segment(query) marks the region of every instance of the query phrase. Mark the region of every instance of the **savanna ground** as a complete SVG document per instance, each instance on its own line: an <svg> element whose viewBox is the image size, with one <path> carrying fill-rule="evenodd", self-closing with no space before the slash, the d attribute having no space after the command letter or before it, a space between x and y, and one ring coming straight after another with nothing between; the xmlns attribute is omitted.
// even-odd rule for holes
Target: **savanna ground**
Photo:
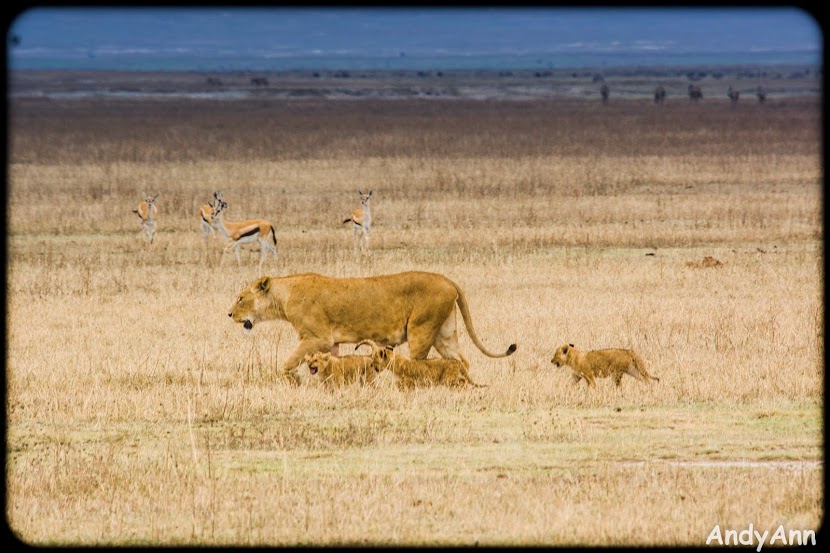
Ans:
<svg viewBox="0 0 830 553"><path fill-rule="evenodd" d="M6 423L6 517L13 532L29 544L247 544L703 545L712 528L817 529L823 520L823 328L821 103L817 96L770 97L765 105L706 98L698 105L676 97L657 107L646 97L617 102L557 99L527 101L258 99L230 101L12 98L9 107ZM494 352L516 341L519 350L508 359L488 359L459 331L472 376L486 389L398 391L386 374L374 388L353 387L328 393L301 368L304 384L295 389L280 379L278 366L297 342L287 323L265 323L249 338L226 315L238 291L257 276L258 253L244 252L241 270L231 255L220 264L221 239L201 240L196 212L215 190L224 191L230 221L262 216L276 225L280 259L269 259L263 272L274 275L312 271L337 276L365 276L409 270L442 272L464 287L479 337ZM618 390L605 378L591 390L548 361L564 341L585 349L624 347L637 350L660 381L648 387L626 377ZM374 225L369 255L356 254L344 219L357 204L359 190L373 189ZM144 195L159 193L159 227L152 247L142 240L133 210ZM702 267L706 255L723 265Z"/></svg>

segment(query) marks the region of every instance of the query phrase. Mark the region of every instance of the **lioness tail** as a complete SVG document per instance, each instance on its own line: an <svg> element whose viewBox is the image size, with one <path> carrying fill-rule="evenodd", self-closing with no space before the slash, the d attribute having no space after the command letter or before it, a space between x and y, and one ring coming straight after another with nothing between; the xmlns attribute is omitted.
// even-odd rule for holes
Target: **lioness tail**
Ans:
<svg viewBox="0 0 830 553"><path fill-rule="evenodd" d="M456 289L457 295L456 302L461 312L462 317L470 337L479 350L487 356L493 358L500 358L509 356L516 351L517 347L515 343L509 345L505 353L501 354L494 354L488 351L483 345L476 334L472 324L471 316L465 295L457 284L452 283Z"/></svg>

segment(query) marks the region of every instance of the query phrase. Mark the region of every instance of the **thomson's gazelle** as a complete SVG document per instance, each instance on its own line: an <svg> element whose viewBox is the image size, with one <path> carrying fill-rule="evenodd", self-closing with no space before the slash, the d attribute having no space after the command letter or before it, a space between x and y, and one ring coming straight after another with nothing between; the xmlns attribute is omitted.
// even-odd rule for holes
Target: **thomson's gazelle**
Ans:
<svg viewBox="0 0 830 553"><path fill-rule="evenodd" d="M214 227L229 243L223 251L220 265L224 261L225 255L229 250L234 250L238 264L241 268L239 249L240 244L249 244L258 243L261 254L259 266L260 271L267 254L270 251L277 258L276 240L273 225L267 221L259 219L249 220L238 222L225 222L222 213L228 204L220 199L218 199L212 211L212 217L214 221ZM268 241L269 235L273 244Z"/></svg>
<svg viewBox="0 0 830 553"><path fill-rule="evenodd" d="M358 190L362 207L354 210L349 218L345 219L343 223L353 222L353 228L354 246L356 250L359 243L362 250L368 249L369 235L372 220L370 206L370 201L372 194L371 190L366 194Z"/></svg>
<svg viewBox="0 0 830 553"><path fill-rule="evenodd" d="M200 227L206 245L210 235L217 232L214 226L214 221L212 213L214 208L219 202L223 200L223 192L214 192L213 195L214 200L206 204L201 205L199 209Z"/></svg>
<svg viewBox="0 0 830 553"><path fill-rule="evenodd" d="M159 195L158 193L153 197L145 196L144 201L139 204L138 208L131 210L141 218L141 224L142 234L146 236L152 245L155 229L156 219L158 212L155 202Z"/></svg>

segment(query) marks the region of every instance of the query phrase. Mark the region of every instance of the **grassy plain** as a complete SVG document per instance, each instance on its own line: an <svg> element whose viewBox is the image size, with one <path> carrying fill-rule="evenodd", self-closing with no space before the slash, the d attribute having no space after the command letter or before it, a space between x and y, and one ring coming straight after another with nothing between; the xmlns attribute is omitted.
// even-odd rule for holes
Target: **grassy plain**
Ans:
<svg viewBox="0 0 830 553"><path fill-rule="evenodd" d="M248 100L12 99L9 112L6 445L6 521L21 540L36 545L146 544L183 545L403 544L702 545L715 525L734 529L817 528L823 520L823 337L820 101L814 97L788 97L753 103L630 100L606 105L582 100ZM349 388L328 393L310 378L297 389L279 380L277 368L297 341L287 323L263 324L248 338L225 315L236 293L258 274L258 252L220 262L220 240L201 241L196 211L218 188L229 203L228 220L262 216L276 225L280 258L265 265L269 275L314 271L337 276L370 275L416 269L444 273L465 288L478 335L493 351L517 341L518 353L503 361L484 358L461 329L461 342L481 389L398 391L386 376L373 388ZM548 363L556 347L567 340L583 348L626 347L638 350L660 383L648 387L626 378L618 390L606 379L590 390ZM355 254L350 229L341 223L364 189L373 189L374 226L369 255ZM144 244L133 212L143 193L160 193L156 243ZM719 259L722 267L696 268L705 255Z"/></svg>

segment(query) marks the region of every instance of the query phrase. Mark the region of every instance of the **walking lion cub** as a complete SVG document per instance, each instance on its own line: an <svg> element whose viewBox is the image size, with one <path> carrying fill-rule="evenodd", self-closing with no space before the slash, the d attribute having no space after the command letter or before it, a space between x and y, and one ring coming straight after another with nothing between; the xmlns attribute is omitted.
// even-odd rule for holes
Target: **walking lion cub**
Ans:
<svg viewBox="0 0 830 553"><path fill-rule="evenodd" d="M412 359L404 355L397 353L390 347L382 347L371 340L365 340L357 345L369 344L373 350L371 355L372 367L377 374L387 369L394 375L398 389L403 390L409 390L419 387L428 387L441 385L451 388L461 388L466 386L481 387L485 386L474 383L469 375L466 364L460 360L444 358L424 359Z"/></svg>
<svg viewBox="0 0 830 553"><path fill-rule="evenodd" d="M304 359L308 366L311 375L317 375L326 388L341 387L357 382L363 385L372 384L376 374L372 367L372 360L371 356L349 355L342 357L334 357L330 352L317 352L306 355Z"/></svg>
<svg viewBox="0 0 830 553"><path fill-rule="evenodd" d="M564 344L557 349L551 362L555 367L567 366L572 369L575 383L584 378L589 386L595 386L595 378L613 377L615 385L619 386L623 375L627 374L643 382L648 382L650 378L659 382L659 378L649 375L640 356L631 350L623 349L606 349L583 352L575 348L573 344Z"/></svg>

